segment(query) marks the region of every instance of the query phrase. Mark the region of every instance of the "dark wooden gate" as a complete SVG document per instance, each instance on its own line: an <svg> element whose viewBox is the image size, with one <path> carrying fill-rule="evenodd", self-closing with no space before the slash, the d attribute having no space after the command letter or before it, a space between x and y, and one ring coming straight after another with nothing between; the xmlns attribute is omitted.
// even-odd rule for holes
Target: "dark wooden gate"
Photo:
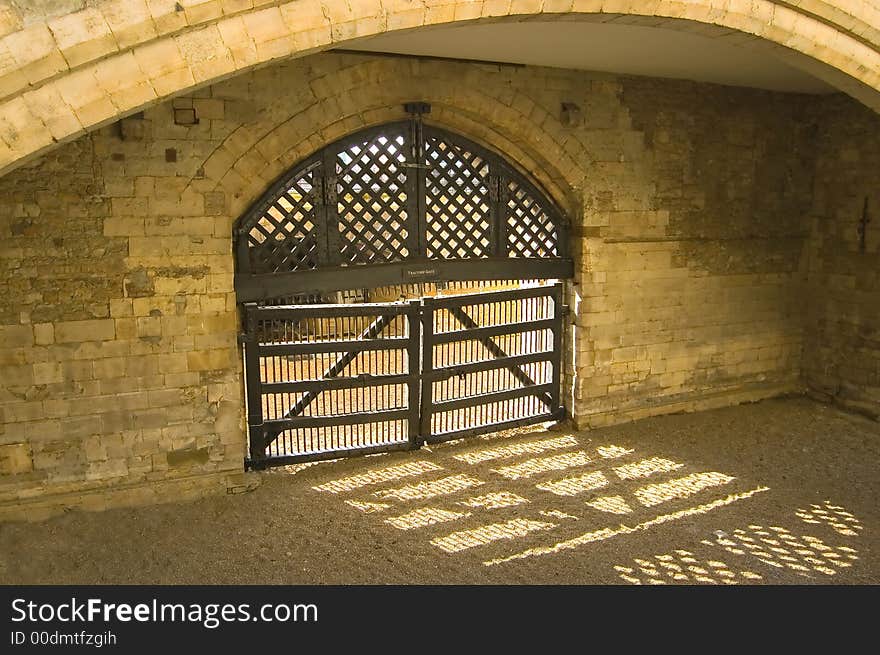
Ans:
<svg viewBox="0 0 880 655"><path fill-rule="evenodd" d="M409 302L272 306L246 305L244 344L249 433L248 466L252 468L420 447L421 443L442 441L564 417L560 396L562 320L562 286L558 285L431 298Z"/></svg>
<svg viewBox="0 0 880 655"><path fill-rule="evenodd" d="M267 306L246 305L244 344L249 445L248 466L256 467L412 448L418 445L420 365L420 303L373 303L342 305L323 304L313 305Z"/></svg>
<svg viewBox="0 0 880 655"><path fill-rule="evenodd" d="M573 277L574 264L569 252L568 219L537 183L499 153L426 121L431 106L416 102L404 105L406 119L367 128L321 148L278 178L238 220L234 228L236 269L234 283L242 314L249 431L248 466L253 467L417 447L425 441L439 441L560 417L561 286L533 287L474 295L428 297L414 303L358 303L376 289L420 289L420 297L453 285L517 280L548 281ZM319 304L335 297L337 304Z"/></svg>
<svg viewBox="0 0 880 655"><path fill-rule="evenodd" d="M564 413L560 404L562 320L562 284L543 287L425 299L422 315L423 342L422 359L421 434L427 442L437 442L561 418Z"/></svg>

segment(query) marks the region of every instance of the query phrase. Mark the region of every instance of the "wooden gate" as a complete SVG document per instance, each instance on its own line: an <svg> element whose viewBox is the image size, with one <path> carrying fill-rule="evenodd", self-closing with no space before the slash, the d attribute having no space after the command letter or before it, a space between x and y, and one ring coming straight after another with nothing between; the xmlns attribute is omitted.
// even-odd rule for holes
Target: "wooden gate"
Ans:
<svg viewBox="0 0 880 655"><path fill-rule="evenodd" d="M568 219L533 179L499 153L427 121L429 104L414 101L402 107L409 118L366 128L321 148L279 177L235 223L235 291L242 310L249 441L248 466L256 468L282 463L331 458L403 448L560 417L561 286L543 286L467 296L447 296L395 303L358 303L353 291L406 288L520 280L560 280L573 277L574 265L569 252ZM308 299L319 303L348 294L352 304L301 304Z"/></svg>
<svg viewBox="0 0 880 655"><path fill-rule="evenodd" d="M420 303L370 303L345 305L246 306L244 345L249 446L248 466L255 467L323 459L416 447L419 425Z"/></svg>
<svg viewBox="0 0 880 655"><path fill-rule="evenodd" d="M561 418L564 413L560 404L562 319L562 286L557 284L543 287L425 299L422 315L423 337L422 359L421 434L427 442L437 442Z"/></svg>
<svg viewBox="0 0 880 655"><path fill-rule="evenodd" d="M562 287L558 285L423 299L410 302L268 306L246 305L244 343L249 439L248 467L254 468L420 447L421 443L442 441L564 417L560 396L562 320Z"/></svg>

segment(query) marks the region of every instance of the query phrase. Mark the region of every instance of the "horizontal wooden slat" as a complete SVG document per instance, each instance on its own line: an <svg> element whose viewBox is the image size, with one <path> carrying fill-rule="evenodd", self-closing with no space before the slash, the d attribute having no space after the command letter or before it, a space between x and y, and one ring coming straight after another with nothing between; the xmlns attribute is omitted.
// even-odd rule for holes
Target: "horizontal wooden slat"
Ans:
<svg viewBox="0 0 880 655"><path fill-rule="evenodd" d="M264 420L263 429L268 435L288 429L305 428L313 428L344 425L354 425L406 419L410 413L410 409L401 409L351 413L343 415L301 417L273 420Z"/></svg>
<svg viewBox="0 0 880 655"><path fill-rule="evenodd" d="M331 378L320 380L305 380L271 383L264 383L261 388L262 394L287 393L292 393L305 391L320 392L328 390L332 390L401 384L408 384L414 377L406 374L388 375Z"/></svg>
<svg viewBox="0 0 880 655"><path fill-rule="evenodd" d="M450 332L439 333L433 336L433 343L438 344L469 340L480 340L504 334L514 334L554 328L558 322L554 319L543 319L536 321L466 329Z"/></svg>
<svg viewBox="0 0 880 655"><path fill-rule="evenodd" d="M432 409L433 414L469 407L484 405L529 396L537 395L542 402L546 402L541 396L550 392L552 385L548 383L489 393L444 401L434 401Z"/></svg>
<svg viewBox="0 0 880 655"><path fill-rule="evenodd" d="M486 371L501 368L509 368L542 361L552 361L553 351L546 351L523 355L502 357L484 361L453 365L446 367L438 367L433 370L424 374L425 379L436 380L442 380L454 375Z"/></svg>
<svg viewBox="0 0 880 655"><path fill-rule="evenodd" d="M276 456L268 455L264 458L246 460L246 464L249 469L259 470L273 466L318 461L323 461L345 457L373 454L383 452L409 450L413 446L407 441L395 441L363 447L312 451L307 451L300 454L292 454Z"/></svg>
<svg viewBox="0 0 880 655"><path fill-rule="evenodd" d="M356 304L323 304L301 305L277 305L257 307L247 306L246 310L258 320L281 320L294 322L307 318L330 319L341 317L354 317L373 318L383 315L403 315L411 311L410 303L358 303Z"/></svg>
<svg viewBox="0 0 880 655"><path fill-rule="evenodd" d="M234 280L237 302L242 303L293 295L362 288L370 288L422 282L530 279L564 279L574 277L574 267L572 259L504 258L485 258L476 260L430 260L316 269L291 272L254 275L243 273L236 274Z"/></svg>
<svg viewBox="0 0 880 655"><path fill-rule="evenodd" d="M542 422L555 421L559 421L565 419L565 413L563 409L550 413L545 413L535 416L512 420L499 423L495 423L454 431L429 435L425 439L425 443L434 444L461 438L522 427Z"/></svg>
<svg viewBox="0 0 880 655"><path fill-rule="evenodd" d="M304 343L260 344L259 355L264 357L303 354L317 354L333 352L356 352L403 349L408 348L409 338L385 338L381 339L347 340L311 342Z"/></svg>
<svg viewBox="0 0 880 655"><path fill-rule="evenodd" d="M425 306L438 305L444 308L503 302L533 298L553 297L555 284L517 289L463 294L433 298L425 298Z"/></svg>

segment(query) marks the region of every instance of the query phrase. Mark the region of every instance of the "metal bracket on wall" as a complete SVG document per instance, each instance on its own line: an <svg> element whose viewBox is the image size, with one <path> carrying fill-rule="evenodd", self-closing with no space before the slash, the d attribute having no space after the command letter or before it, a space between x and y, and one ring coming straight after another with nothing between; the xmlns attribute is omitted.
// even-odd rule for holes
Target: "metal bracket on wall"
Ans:
<svg viewBox="0 0 880 655"><path fill-rule="evenodd" d="M859 243L859 253L866 253L866 246L867 226L871 221L868 212L868 208L869 200L867 195L864 200L863 208L861 217L859 221L858 229Z"/></svg>

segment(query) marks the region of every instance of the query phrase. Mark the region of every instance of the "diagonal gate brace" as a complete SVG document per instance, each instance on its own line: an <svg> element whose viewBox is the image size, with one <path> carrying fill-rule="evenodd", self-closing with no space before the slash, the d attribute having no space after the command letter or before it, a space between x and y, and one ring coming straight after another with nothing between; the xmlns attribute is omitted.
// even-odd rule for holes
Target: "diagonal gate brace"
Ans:
<svg viewBox="0 0 880 655"><path fill-rule="evenodd" d="M463 310L458 307L446 307L447 311L461 324L468 329L472 329L481 327ZM478 339L482 344L490 353L493 357L498 358L508 357L508 355L490 336ZM517 365L509 365L505 366L524 387L535 386L537 383ZM542 394L537 393L533 394L542 402L552 409L553 403L551 395L546 392Z"/></svg>
<svg viewBox="0 0 880 655"><path fill-rule="evenodd" d="M372 339L377 337L393 321L397 314L385 314L380 316L375 320L358 336L358 340ZM345 352L323 373L322 379L336 377L356 358L359 352ZM294 418L302 414L309 405L319 396L321 392L307 391L299 401L283 416L282 420ZM284 429L277 429L266 432L266 447L282 433Z"/></svg>

